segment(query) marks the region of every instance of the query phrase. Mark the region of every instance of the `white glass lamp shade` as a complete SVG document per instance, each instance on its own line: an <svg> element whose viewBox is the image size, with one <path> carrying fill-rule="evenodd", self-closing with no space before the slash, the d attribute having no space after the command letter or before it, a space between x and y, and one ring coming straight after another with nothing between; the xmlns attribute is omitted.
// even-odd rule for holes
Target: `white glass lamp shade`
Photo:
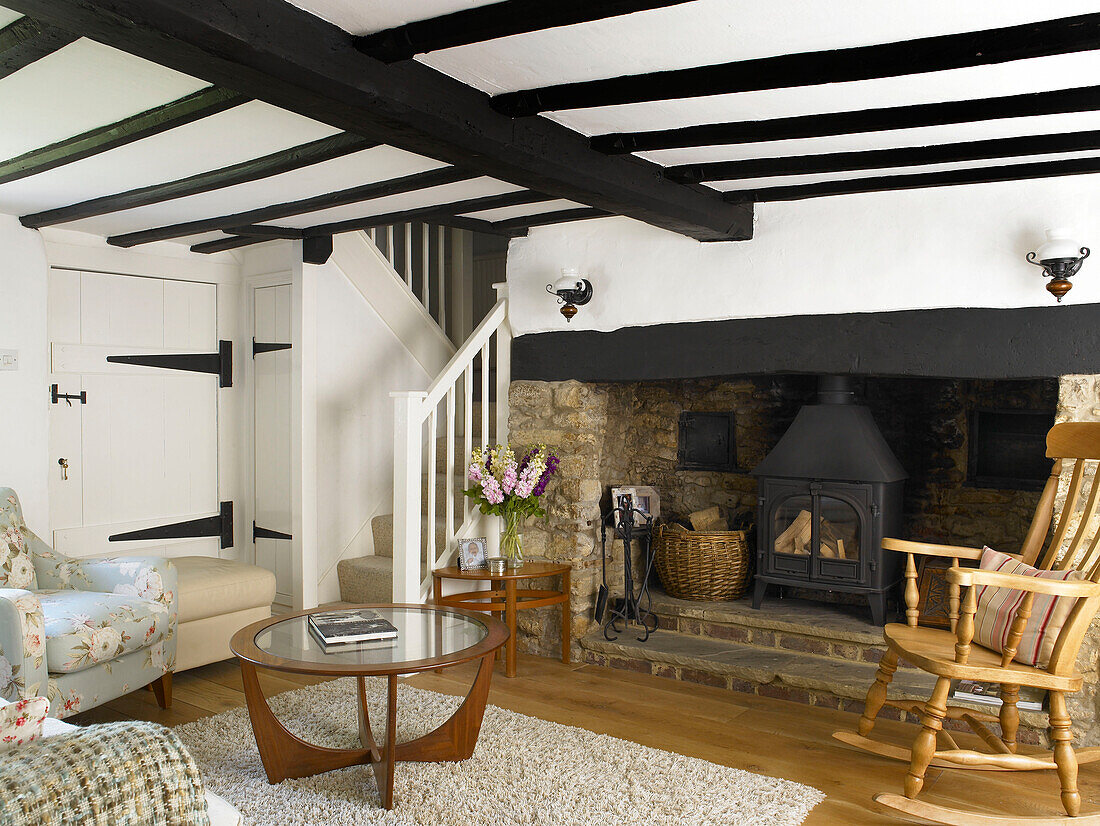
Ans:
<svg viewBox="0 0 1100 826"><path fill-rule="evenodd" d="M578 270L574 268L563 268L561 271L561 277L555 282L554 287L555 292L562 290L576 290L578 284L582 279Z"/></svg>
<svg viewBox="0 0 1100 826"><path fill-rule="evenodd" d="M1081 258L1081 244L1073 239L1069 230L1060 228L1046 230L1047 241L1036 250L1035 257L1040 262L1058 259Z"/></svg>

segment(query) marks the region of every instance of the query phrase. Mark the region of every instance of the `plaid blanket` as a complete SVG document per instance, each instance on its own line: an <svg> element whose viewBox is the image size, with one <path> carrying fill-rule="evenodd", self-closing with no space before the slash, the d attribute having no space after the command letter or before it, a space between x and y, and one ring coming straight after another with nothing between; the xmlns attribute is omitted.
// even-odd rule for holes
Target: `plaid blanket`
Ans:
<svg viewBox="0 0 1100 826"><path fill-rule="evenodd" d="M88 726L67 734L41 739L0 754L0 824L17 826L209 826L202 780L197 766L174 732L155 723L123 722Z"/></svg>

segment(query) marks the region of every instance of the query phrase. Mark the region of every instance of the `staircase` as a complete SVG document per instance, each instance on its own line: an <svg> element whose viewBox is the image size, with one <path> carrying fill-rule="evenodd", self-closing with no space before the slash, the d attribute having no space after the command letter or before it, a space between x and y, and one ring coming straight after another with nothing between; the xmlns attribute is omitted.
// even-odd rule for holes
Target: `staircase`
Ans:
<svg viewBox="0 0 1100 826"><path fill-rule="evenodd" d="M610 642L599 628L579 640L585 662L807 704L861 713L868 688L874 680L884 648L881 629L868 624L865 607L854 609L793 599L772 600L761 610L753 610L748 601L698 602L676 599L656 590L652 606L660 625L645 643L638 641L639 629L633 625ZM901 663L889 688L889 698L927 700L935 683L934 676ZM1040 744L1048 726L1047 712L1020 711L1019 741ZM879 716L884 719L901 719L901 711L887 706ZM989 712L991 707L954 699L950 703ZM961 721L948 721L948 727L969 730Z"/></svg>
<svg viewBox="0 0 1100 826"><path fill-rule="evenodd" d="M341 560L337 567L342 601L357 603L384 603L393 601L394 539L395 514L387 513L373 517L371 524L374 551L373 555ZM452 522L460 525L462 521L465 496L460 492L469 485L456 466L451 479L451 493L448 499L446 470L448 453L442 437L438 437L436 448L436 474L422 474L422 506L424 515L421 526L422 564L422 576L426 579L431 575L427 563L431 531L427 515L429 506L426 487L430 478L435 487L434 534L431 538L435 548L445 547L447 540L446 502L452 502ZM464 448L464 437L460 434L453 444L454 456L462 455ZM474 423L480 421L482 404L479 400L472 405ZM490 444L495 437L495 423L489 433Z"/></svg>
<svg viewBox="0 0 1100 826"><path fill-rule="evenodd" d="M341 560L336 567L342 601L423 603L431 590L431 570L453 561L460 537L487 536L491 555L500 536L496 517L484 516L463 496L472 449L507 441L511 333L505 284L498 284L497 302L424 391L394 391L394 511L372 518L373 555ZM389 263L396 278L400 279L443 333L448 333L446 262L451 257L447 230L416 224L377 228L366 236ZM460 279L468 274L452 271Z"/></svg>

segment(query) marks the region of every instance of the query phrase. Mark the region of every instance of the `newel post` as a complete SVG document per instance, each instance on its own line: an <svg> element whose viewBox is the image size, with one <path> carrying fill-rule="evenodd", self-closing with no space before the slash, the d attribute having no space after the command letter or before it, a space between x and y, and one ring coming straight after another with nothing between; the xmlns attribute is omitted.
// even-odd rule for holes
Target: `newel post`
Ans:
<svg viewBox="0 0 1100 826"><path fill-rule="evenodd" d="M510 355L512 336L509 315L506 311L504 318L496 332L496 350L495 354L496 374L496 400L495 405L496 427L496 441L500 444L507 444L509 439L509 420L510 410L509 393L511 377ZM499 301L507 301L509 291L507 283L492 284ZM505 309L511 309L508 303Z"/></svg>
<svg viewBox="0 0 1100 826"><path fill-rule="evenodd" d="M404 391L390 393L394 401L394 472L393 601L399 603L421 603L421 492L423 433L423 401L427 394L422 391Z"/></svg>

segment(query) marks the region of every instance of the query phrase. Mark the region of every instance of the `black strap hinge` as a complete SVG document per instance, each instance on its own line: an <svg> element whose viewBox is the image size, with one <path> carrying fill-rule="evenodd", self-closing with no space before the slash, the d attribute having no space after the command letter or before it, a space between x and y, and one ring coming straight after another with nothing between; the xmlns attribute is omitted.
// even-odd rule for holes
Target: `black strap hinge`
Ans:
<svg viewBox="0 0 1100 826"><path fill-rule="evenodd" d="M293 535L257 526L256 522L253 520L253 541L260 538L287 540L291 540Z"/></svg>
<svg viewBox="0 0 1100 826"><path fill-rule="evenodd" d="M232 341L220 340L217 353L128 355L106 356L106 362L212 374L219 376L219 387L225 388L232 387Z"/></svg>
<svg viewBox="0 0 1100 826"><path fill-rule="evenodd" d="M220 548L224 549L233 547L234 526L233 521L233 501L222 501L219 507L219 515L156 526L118 534L110 535L107 540L111 542L206 537L220 537Z"/></svg>
<svg viewBox="0 0 1100 826"><path fill-rule="evenodd" d="M253 345L252 347L254 359L257 354L288 349L292 348L292 343L274 342L259 342L253 337Z"/></svg>

